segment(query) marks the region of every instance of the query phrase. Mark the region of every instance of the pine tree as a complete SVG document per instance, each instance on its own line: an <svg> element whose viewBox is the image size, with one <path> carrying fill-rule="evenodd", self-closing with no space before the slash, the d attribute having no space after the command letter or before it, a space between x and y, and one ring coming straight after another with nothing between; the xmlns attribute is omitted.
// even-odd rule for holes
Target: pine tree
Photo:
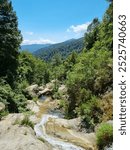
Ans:
<svg viewBox="0 0 130 150"><path fill-rule="evenodd" d="M20 44L22 40L22 37L20 32L18 29L18 23L16 14L14 10L13 9L12 4L10 0L0 0L0 77L6 77L8 83L11 85L15 77L17 65L18 63L18 51Z"/></svg>
<svg viewBox="0 0 130 150"><path fill-rule="evenodd" d="M85 33L85 35L84 40L85 38L84 42L85 48L86 50L90 50L94 45L94 44L98 39L99 27L100 23L98 19L99 18L94 18L92 22L88 27L87 29L87 33Z"/></svg>

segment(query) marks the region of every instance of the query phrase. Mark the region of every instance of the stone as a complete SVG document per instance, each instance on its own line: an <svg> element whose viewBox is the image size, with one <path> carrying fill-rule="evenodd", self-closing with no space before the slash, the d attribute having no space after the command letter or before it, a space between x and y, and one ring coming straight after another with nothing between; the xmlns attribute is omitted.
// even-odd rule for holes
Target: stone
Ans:
<svg viewBox="0 0 130 150"><path fill-rule="evenodd" d="M46 88L52 90L54 89L55 83L52 83L50 82L46 84Z"/></svg>
<svg viewBox="0 0 130 150"><path fill-rule="evenodd" d="M43 91L45 87L43 86L42 86L38 87L39 92L40 91Z"/></svg>
<svg viewBox="0 0 130 150"><path fill-rule="evenodd" d="M61 85L58 90L58 94L59 93L63 95L67 94L67 89L65 85Z"/></svg>
<svg viewBox="0 0 130 150"><path fill-rule="evenodd" d="M32 100L28 100L27 103L27 109L28 109L35 113L39 112L39 106Z"/></svg>
<svg viewBox="0 0 130 150"><path fill-rule="evenodd" d="M96 142L96 138L95 133L85 133L79 132L78 133L77 128L80 122L80 118L73 119L69 120L57 118L49 118L48 122L45 125L46 133L50 135L51 136L53 136L61 139L73 144L81 147L87 150L97 150Z"/></svg>
<svg viewBox="0 0 130 150"><path fill-rule="evenodd" d="M34 85L32 85L26 88L25 91L31 98L32 96L32 98L37 96L37 92L40 91L38 89L38 85L36 84Z"/></svg>
<svg viewBox="0 0 130 150"><path fill-rule="evenodd" d="M37 95L38 95L39 98L41 95L51 95L52 94L52 90L48 88L46 88L42 91L39 91Z"/></svg>
<svg viewBox="0 0 130 150"><path fill-rule="evenodd" d="M0 121L0 149L5 150L38 150L51 150L52 148L42 141L38 139L37 138L32 128L31 127L27 127L19 125L20 124L15 124L16 120L20 120L25 116L22 114L9 114L8 116L3 119L5 120Z"/></svg>
<svg viewBox="0 0 130 150"><path fill-rule="evenodd" d="M0 112L5 110L5 104L1 102L0 103Z"/></svg>

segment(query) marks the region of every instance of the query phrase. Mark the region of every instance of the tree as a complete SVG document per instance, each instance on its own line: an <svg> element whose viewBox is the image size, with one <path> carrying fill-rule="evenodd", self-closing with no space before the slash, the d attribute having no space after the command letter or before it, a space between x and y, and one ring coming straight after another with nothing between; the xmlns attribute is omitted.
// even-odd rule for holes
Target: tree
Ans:
<svg viewBox="0 0 130 150"><path fill-rule="evenodd" d="M103 22L100 27L99 37L100 41L100 48L112 51L113 49L113 3L110 3L110 4L104 15L103 20Z"/></svg>
<svg viewBox="0 0 130 150"><path fill-rule="evenodd" d="M7 81L11 86L15 77L16 71L16 70L18 63L18 51L20 44L22 40L22 37L20 32L18 29L18 25L16 13L13 10L12 4L10 0L0 0L0 77L5 77L6 75Z"/></svg>
<svg viewBox="0 0 130 150"><path fill-rule="evenodd" d="M49 74L47 66L47 64L43 61L35 57L30 53L25 51L24 51L20 53L19 58L19 65L17 71L17 82L21 83L22 82L26 80L27 82L27 83L31 84L35 83L40 84L49 82Z"/></svg>
<svg viewBox="0 0 130 150"><path fill-rule="evenodd" d="M87 29L87 33L85 33L85 41L84 39L85 43L84 41L85 47L86 50L90 50L93 46L94 44L98 39L98 35L100 22L99 22L98 18L94 18L96 19L93 19L92 23L89 25Z"/></svg>

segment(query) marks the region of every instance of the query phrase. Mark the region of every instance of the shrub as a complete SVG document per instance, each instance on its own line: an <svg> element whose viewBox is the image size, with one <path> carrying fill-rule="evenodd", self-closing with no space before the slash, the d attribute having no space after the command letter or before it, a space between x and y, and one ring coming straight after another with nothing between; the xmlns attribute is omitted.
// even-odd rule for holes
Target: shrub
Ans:
<svg viewBox="0 0 130 150"><path fill-rule="evenodd" d="M26 111L26 106L27 100L24 95L17 90L18 89L13 90L9 84L8 85L6 81L2 79L1 81L0 79L0 102L3 102L5 105L8 111L12 113L17 112L15 113Z"/></svg>
<svg viewBox="0 0 130 150"><path fill-rule="evenodd" d="M82 116L83 124L83 126L89 131L87 132L93 131L95 126L99 123L100 123L101 118L102 114L100 102L100 98L99 100L96 96L93 96L90 100L85 103L82 103L76 110L79 116Z"/></svg>
<svg viewBox="0 0 130 150"><path fill-rule="evenodd" d="M34 126L34 125L32 121L30 121L28 116L26 115L22 121L21 121L20 125L28 126L32 128L33 130Z"/></svg>
<svg viewBox="0 0 130 150"><path fill-rule="evenodd" d="M113 129L112 125L111 125L107 123L105 123L101 124L101 125L97 131L96 133L97 143L97 144L99 148L99 150L103 150L106 146L108 146L112 145L113 139Z"/></svg>
<svg viewBox="0 0 130 150"><path fill-rule="evenodd" d="M45 141L42 137L38 137L38 140L43 141L41 142L45 143Z"/></svg>
<svg viewBox="0 0 130 150"><path fill-rule="evenodd" d="M0 113L0 119L1 121L3 117L8 115L8 111L3 111L1 112Z"/></svg>

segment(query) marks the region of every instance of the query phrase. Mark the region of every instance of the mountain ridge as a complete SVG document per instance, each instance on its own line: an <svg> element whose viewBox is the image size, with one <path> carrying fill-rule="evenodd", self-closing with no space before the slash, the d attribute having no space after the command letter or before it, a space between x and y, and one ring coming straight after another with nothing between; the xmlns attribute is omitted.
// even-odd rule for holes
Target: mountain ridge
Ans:
<svg viewBox="0 0 130 150"><path fill-rule="evenodd" d="M33 55L35 55L35 56L44 60L47 61L51 60L54 55L58 53L60 54L62 58L66 58L69 55L74 51L78 52L79 53L83 48L83 44L84 46L83 42L84 38L82 37L83 38L76 39L72 39L59 43L49 45L51 46L44 47L35 51L34 53L33 51Z"/></svg>
<svg viewBox="0 0 130 150"><path fill-rule="evenodd" d="M25 44L27 45L21 45L20 51L30 51L28 52L32 53L38 50L38 49L42 49L41 48L50 46L52 44L27 44L29 45Z"/></svg>

